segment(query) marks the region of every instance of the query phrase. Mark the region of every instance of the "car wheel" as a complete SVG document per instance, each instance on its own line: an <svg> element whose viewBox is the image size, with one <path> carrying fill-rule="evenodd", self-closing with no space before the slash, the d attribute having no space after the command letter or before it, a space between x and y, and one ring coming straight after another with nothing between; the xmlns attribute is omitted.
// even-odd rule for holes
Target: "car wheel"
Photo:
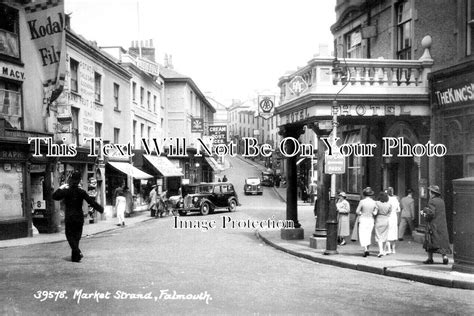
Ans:
<svg viewBox="0 0 474 316"><path fill-rule="evenodd" d="M236 211L237 205L237 204L236 200L233 199L229 201L229 208L228 208L230 212L232 212Z"/></svg>
<svg viewBox="0 0 474 316"><path fill-rule="evenodd" d="M210 212L210 205L206 202L202 204L201 207L200 211L201 215L208 215Z"/></svg>
<svg viewBox="0 0 474 316"><path fill-rule="evenodd" d="M188 212L182 211L178 211L179 215L181 216L185 216L187 213Z"/></svg>

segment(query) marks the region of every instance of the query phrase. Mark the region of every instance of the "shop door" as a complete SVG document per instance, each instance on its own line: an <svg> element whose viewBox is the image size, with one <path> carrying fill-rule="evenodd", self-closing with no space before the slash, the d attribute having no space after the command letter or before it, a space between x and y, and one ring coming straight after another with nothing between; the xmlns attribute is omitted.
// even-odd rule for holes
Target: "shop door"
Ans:
<svg viewBox="0 0 474 316"><path fill-rule="evenodd" d="M444 192L443 196L445 201L448 230L450 242L452 243L453 237L453 201L454 201L452 180L462 178L463 176L463 157L460 155L456 155L454 156L445 156L444 177Z"/></svg>

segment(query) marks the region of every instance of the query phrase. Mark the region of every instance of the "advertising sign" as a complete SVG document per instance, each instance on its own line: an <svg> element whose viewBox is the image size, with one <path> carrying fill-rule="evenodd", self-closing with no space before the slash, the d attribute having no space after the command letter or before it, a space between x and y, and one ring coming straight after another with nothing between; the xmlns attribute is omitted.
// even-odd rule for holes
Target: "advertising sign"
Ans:
<svg viewBox="0 0 474 316"><path fill-rule="evenodd" d="M43 90L44 94L43 103L43 114L45 117L49 109L49 104L57 98L63 89L65 79L66 67L66 57L64 0L37 0L25 5L24 10L29 33L29 40L31 40L35 49L35 54L40 71L40 78L43 84Z"/></svg>
<svg viewBox="0 0 474 316"><path fill-rule="evenodd" d="M275 96L271 95L259 95L258 98L258 110L259 116L260 116L265 119L269 119L270 118L274 115L275 103Z"/></svg>
<svg viewBox="0 0 474 316"><path fill-rule="evenodd" d="M308 88L308 85L304 79L300 76L296 76L290 81L289 86L290 89L293 94L299 95L303 92Z"/></svg>
<svg viewBox="0 0 474 316"><path fill-rule="evenodd" d="M210 125L209 128L209 135L213 137L213 144L227 144L227 126L223 125Z"/></svg>
<svg viewBox="0 0 474 316"><path fill-rule="evenodd" d="M344 174L345 172L345 157L339 154L335 154L331 155L326 154L325 157L325 173L328 174Z"/></svg>

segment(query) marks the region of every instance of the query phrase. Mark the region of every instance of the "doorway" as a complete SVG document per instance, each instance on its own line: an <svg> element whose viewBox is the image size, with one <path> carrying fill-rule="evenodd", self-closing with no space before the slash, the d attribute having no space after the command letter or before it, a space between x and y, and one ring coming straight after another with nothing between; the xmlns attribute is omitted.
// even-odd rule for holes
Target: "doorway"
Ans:
<svg viewBox="0 0 474 316"><path fill-rule="evenodd" d="M445 156L444 165L444 187L443 197L445 202L446 212L446 217L448 228L449 237L450 243L452 243L453 237L453 206L454 202L453 193L453 187L452 180L464 177L463 176L463 155L453 155L451 156Z"/></svg>

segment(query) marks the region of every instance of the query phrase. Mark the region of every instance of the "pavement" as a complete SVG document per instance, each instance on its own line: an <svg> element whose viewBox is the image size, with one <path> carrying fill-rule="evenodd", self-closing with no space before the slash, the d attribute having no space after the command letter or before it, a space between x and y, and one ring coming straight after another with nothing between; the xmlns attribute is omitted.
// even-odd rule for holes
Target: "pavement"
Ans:
<svg viewBox="0 0 474 316"><path fill-rule="evenodd" d="M347 245L337 247L337 254L324 255L325 249L315 249L309 247L309 239L312 235L315 224L312 204L299 201L298 206L299 210L298 215L299 221L304 229L304 240L285 240L281 239L279 230L264 230L256 231L257 236L267 244L277 249L298 257L303 258L319 263L376 274L446 287L474 290L474 274L463 273L452 270L453 257L449 256L449 264L445 265L441 263L441 255L434 255L435 264L429 265L421 264L427 257L421 244L409 239L397 242L396 249L397 253L378 258L378 250L374 242L368 257L362 257L362 249L357 242L352 242L347 237ZM62 242L66 240L64 232L49 234L36 234L32 237L13 239L0 241L0 249L4 248L49 243ZM107 218L92 224L85 223L83 230L83 238L112 230L123 229L117 225L117 218ZM133 216L126 218L126 226L133 226L138 223L154 219L147 210L134 211ZM275 193L286 202L286 188L274 188ZM260 170L265 170L265 167L253 161L238 157Z"/></svg>
<svg viewBox="0 0 474 316"><path fill-rule="evenodd" d="M378 246L373 241L368 258L362 256L363 252L358 242L351 241L349 237L346 237L346 245L337 247L337 254L325 255L325 249L318 249L310 248L309 238L314 234L315 222L313 209L314 205L298 201L298 219L304 230L304 240L282 240L279 230L263 230L257 231L257 236L267 244L277 249L298 257L303 258L319 263L341 267L376 274L446 287L474 290L474 274L464 273L453 271L453 257L449 255L449 264L443 265L441 255L434 254L435 264L429 265L421 263L427 258L427 254L420 243L416 242L410 237L396 243L396 254L391 254L378 258ZM277 188L272 188L282 201L286 201L286 188ZM240 159L263 171L265 167L257 162L239 157Z"/></svg>

